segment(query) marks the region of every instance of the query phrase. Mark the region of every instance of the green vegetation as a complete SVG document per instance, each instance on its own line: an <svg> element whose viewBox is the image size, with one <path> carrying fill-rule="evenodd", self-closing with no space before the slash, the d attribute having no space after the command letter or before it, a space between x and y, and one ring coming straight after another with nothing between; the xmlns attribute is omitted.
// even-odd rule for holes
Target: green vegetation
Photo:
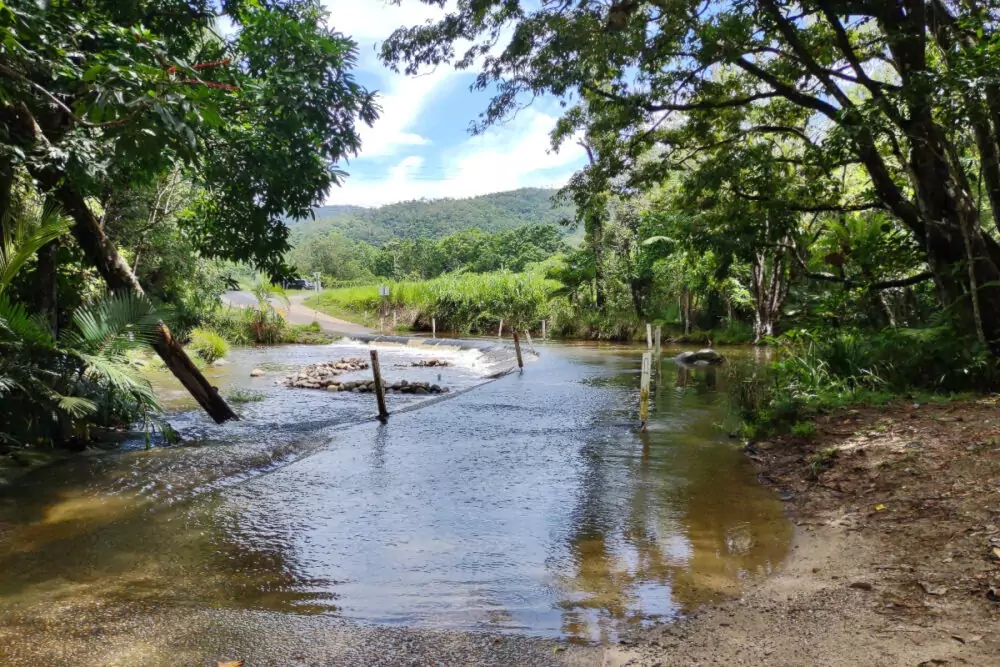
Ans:
<svg viewBox="0 0 1000 667"><path fill-rule="evenodd" d="M126 428L135 423L154 428L159 407L149 383L139 376L128 353L147 344L156 333L159 315L154 314L152 304L143 297L127 293L105 294L74 310L68 325L56 336L44 322L32 316L24 306L10 299L9 289L36 251L62 234L70 223L50 209L43 211L37 206L24 206L17 217L7 214L0 239L0 451L44 441L78 449L86 444L93 428Z"/></svg>
<svg viewBox="0 0 1000 667"><path fill-rule="evenodd" d="M429 281L392 283L385 306L405 315L408 326L429 329L431 316L436 319L438 330L462 333L490 333L497 330L502 318L506 327L535 328L548 314L549 297L560 285L536 273L514 273L502 271L482 274L448 275ZM306 305L335 316L347 315L356 319L358 314L377 320L382 303L377 284L329 290L306 300Z"/></svg>
<svg viewBox="0 0 1000 667"><path fill-rule="evenodd" d="M229 344L224 337L214 330L199 327L192 330L189 335L190 341L187 349L196 355L208 365L226 356L229 352Z"/></svg>
<svg viewBox="0 0 1000 667"><path fill-rule="evenodd" d="M288 262L305 274L320 272L324 277L324 284L335 286L343 283L362 284L381 278L398 281L430 279L451 272L467 272L482 273L500 270L519 272L531 264L543 261L563 250L566 246L561 232L557 227L547 224L531 224L490 234L473 227L437 239L427 238L393 240L378 249L364 242L354 242L337 231L321 237L308 237L299 241L288 257Z"/></svg>
<svg viewBox="0 0 1000 667"><path fill-rule="evenodd" d="M553 137L554 148L572 140L587 147L588 163L563 190L584 230L584 241L551 275L563 285L562 328L573 333L627 335L641 321L680 323L684 340L710 340L698 332L752 329L754 342L777 346L776 362L738 385L734 397L753 429L790 428L819 409L916 392L988 391L997 387L997 355L1000 350L1000 121L1000 87L987 75L1000 65L994 46L998 35L993 17L972 5L937 3L887 10L884 3L794 5L771 2L683 4L590 1L535 4L461 1L445 19L398 29L381 47L384 63L413 73L451 62L467 67L493 46L498 25L518 36L482 65L475 86L494 95L475 126L482 131L516 113L525 97L549 93L567 102Z"/></svg>
<svg viewBox="0 0 1000 667"><path fill-rule="evenodd" d="M217 422L235 416L181 349L190 331L213 317L220 293L235 283L237 261L276 277L288 273L282 259L289 246L284 219L306 217L312 206L347 175L337 166L361 147L356 125L370 124L378 117L373 95L353 80L357 45L329 26L320 0L234 1L213 4L152 0L140 3L99 0L85 3L0 3L0 227L4 256L3 368L0 372L0 430L6 443L60 445L87 441L89 427L148 424L157 410L146 385L132 376L126 353L134 346L149 345ZM249 324L254 340L280 341L282 328L272 309L260 308ZM67 217L60 225L28 224L42 201ZM192 347L208 357L216 356L223 346L200 331Z"/></svg>
<svg viewBox="0 0 1000 667"><path fill-rule="evenodd" d="M242 404L254 402L258 402L263 400L267 397L263 392L256 390L240 388L234 388L227 395L227 400L232 403Z"/></svg>
<svg viewBox="0 0 1000 667"><path fill-rule="evenodd" d="M307 237L318 238L334 233L347 241L362 241L371 246L382 247L394 241L438 240L454 233L469 230L477 230L487 233L496 233L536 224L552 227L573 216L572 206L565 202L553 202L554 190L528 188L464 199L423 200L399 203L370 209L351 206L323 206L313 210L314 220L291 222L291 235L296 246L307 244Z"/></svg>
<svg viewBox="0 0 1000 667"><path fill-rule="evenodd" d="M969 346L968 341L955 336L953 327L943 324L922 329L887 329L880 332L839 331L818 333L802 331L792 332L776 341L778 360L743 377L733 378L731 400L749 425L751 435L790 432L795 433L796 424L819 413L855 404L882 404L897 396L914 397L918 402L939 401L970 391L988 392L997 386L997 365L988 352Z"/></svg>

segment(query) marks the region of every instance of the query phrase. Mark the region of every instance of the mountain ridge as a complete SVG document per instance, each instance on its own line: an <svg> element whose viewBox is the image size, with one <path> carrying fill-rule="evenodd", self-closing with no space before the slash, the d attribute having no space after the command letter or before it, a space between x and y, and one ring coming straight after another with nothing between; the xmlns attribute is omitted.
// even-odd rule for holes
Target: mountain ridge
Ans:
<svg viewBox="0 0 1000 667"><path fill-rule="evenodd" d="M461 230L475 228L492 233L533 223L558 224L566 219L573 220L574 210L571 205L554 202L552 198L558 190L539 188L523 188L466 198L421 199L390 204L375 208L346 205L332 205L315 207L313 220L288 221L294 246L309 239L336 231L353 240L367 242L378 247L396 239L439 238ZM571 226L564 229L568 235L574 231Z"/></svg>

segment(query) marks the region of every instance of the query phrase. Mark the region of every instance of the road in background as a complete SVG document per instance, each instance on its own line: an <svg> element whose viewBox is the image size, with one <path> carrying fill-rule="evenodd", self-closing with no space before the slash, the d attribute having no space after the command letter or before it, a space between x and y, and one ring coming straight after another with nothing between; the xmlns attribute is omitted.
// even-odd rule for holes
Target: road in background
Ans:
<svg viewBox="0 0 1000 667"><path fill-rule="evenodd" d="M303 302L308 295L304 294L296 294L289 297L290 305L286 308L285 304L272 298L272 304L283 312L287 320L293 324L310 324L314 321L318 323L323 330L343 334L365 333L371 331L366 327L330 316L303 305ZM257 299L253 294L247 291L230 291L223 294L221 298L223 303L236 307L248 307L257 305Z"/></svg>

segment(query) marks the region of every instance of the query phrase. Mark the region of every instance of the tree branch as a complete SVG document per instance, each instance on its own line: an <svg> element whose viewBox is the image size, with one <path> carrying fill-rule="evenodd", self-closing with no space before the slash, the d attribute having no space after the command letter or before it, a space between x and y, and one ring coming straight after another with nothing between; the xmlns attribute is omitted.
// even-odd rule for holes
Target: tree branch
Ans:
<svg viewBox="0 0 1000 667"><path fill-rule="evenodd" d="M872 290L879 290L892 288L905 287L921 283L933 278L933 273L926 271L906 278L869 283L856 281L838 277L828 273L814 272L806 272L805 276L810 279L828 282L833 282L843 284L850 287L863 287Z"/></svg>

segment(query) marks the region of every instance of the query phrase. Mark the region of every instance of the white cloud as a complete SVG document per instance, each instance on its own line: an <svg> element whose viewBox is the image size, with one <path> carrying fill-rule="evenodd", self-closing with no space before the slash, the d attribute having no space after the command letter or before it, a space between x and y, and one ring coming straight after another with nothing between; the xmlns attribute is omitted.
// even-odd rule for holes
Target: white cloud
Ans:
<svg viewBox="0 0 1000 667"><path fill-rule="evenodd" d="M412 155L404 158L389 170L385 179L349 177L344 185L330 193L328 204L347 203L364 206L376 206L413 199L460 198L525 187L553 187L563 185L571 173L580 167L584 158L583 148L569 142L557 153L550 150L549 135L557 119L537 109L529 108L505 125L497 126L480 136L471 137L442 156L443 165L434 169L426 168L422 157Z"/></svg>
<svg viewBox="0 0 1000 667"><path fill-rule="evenodd" d="M373 127L361 127L362 151L364 157L380 157L395 154L412 146L429 144L429 140L413 130L418 118L435 92L451 78L459 74L450 68L442 68L418 77L409 77L391 72L380 64L376 52L380 42L384 40L398 27L415 25L442 16L443 10L418 2L404 2L398 6L389 4L383 0L326 0L325 4L330 13L329 22L332 27L358 41L362 68L379 72L383 81L379 91L378 103L382 109L380 117Z"/></svg>
<svg viewBox="0 0 1000 667"><path fill-rule="evenodd" d="M404 0L398 7L383 0L325 0L332 27L354 38L360 44L360 69L379 75L381 82L379 100L382 111L373 128L361 128L362 147L360 156L344 168L355 175L331 192L326 202L374 206L411 199L448 197L459 198L529 186L540 187L561 185L582 164L583 151L570 141L559 153L549 152L549 134L557 120L539 107L528 108L506 124L493 127L487 133L472 138L463 134L457 145L451 136L449 147L437 146L415 129L431 100L437 95L454 88L455 78L463 74L445 66L421 76L409 77L391 72L379 63L376 49L397 27L415 25L440 18L452 3L443 10L415 0ZM434 166L427 165L424 158L413 154L416 147L422 147L420 152L438 151ZM502 37L492 51L497 52L509 41ZM456 127L464 127L470 119L456 119ZM390 169L374 167L398 159ZM455 45L460 53L463 45Z"/></svg>

